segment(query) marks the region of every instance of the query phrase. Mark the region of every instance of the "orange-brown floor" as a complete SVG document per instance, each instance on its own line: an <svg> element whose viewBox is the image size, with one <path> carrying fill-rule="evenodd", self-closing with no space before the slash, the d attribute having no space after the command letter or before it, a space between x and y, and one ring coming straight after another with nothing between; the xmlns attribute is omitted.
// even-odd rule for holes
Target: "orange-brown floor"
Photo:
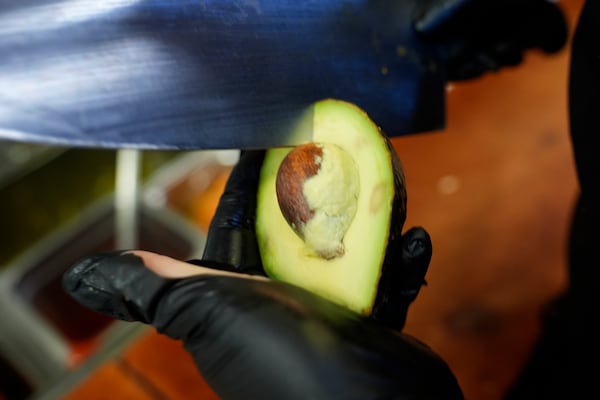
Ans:
<svg viewBox="0 0 600 400"><path fill-rule="evenodd" d="M485 76L475 81L451 85L448 94L448 126L444 131L394 139L394 144L404 164L409 191L407 227L419 224L427 228L433 238L434 252L426 285L410 311L405 330L428 343L449 362L469 400L498 400L514 379L526 360L540 329L539 309L566 286L566 241L571 210L578 189L568 134L567 83L569 52L568 47L558 55L547 57L537 53L529 54L521 66ZM68 400L205 399L217 399L196 372L190 357L178 343L151 332L126 349L121 356L101 367L68 396ZM573 28L583 0L562 0Z"/></svg>

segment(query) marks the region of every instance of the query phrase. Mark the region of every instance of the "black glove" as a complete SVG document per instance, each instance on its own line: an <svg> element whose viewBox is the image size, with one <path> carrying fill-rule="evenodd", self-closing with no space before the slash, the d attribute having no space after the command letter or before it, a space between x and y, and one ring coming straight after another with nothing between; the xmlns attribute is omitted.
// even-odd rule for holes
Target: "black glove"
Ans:
<svg viewBox="0 0 600 400"><path fill-rule="evenodd" d="M547 0L433 0L426 3L416 17L415 28L422 38L438 44L445 60L448 80L455 81L475 78L489 71L494 71L507 66L515 66L522 62L524 52L529 49L538 49L546 53L554 53L563 48L568 38L568 26L563 12L559 5Z"/></svg>
<svg viewBox="0 0 600 400"><path fill-rule="evenodd" d="M246 275L230 276L203 275L180 279L165 279L151 272L136 255L116 253L95 256L86 259L67 272L64 278L64 287L74 298L87 307L119 319L147 323L169 337L182 340L209 385L224 399L361 399L463 399L456 380L446 364L424 345L409 336L399 333L295 286Z"/></svg>
<svg viewBox="0 0 600 400"><path fill-rule="evenodd" d="M263 152L245 152L232 172L210 228L203 259L193 263L236 273L226 276L207 274L179 279L162 278L145 267L141 258L133 254L119 252L88 257L75 265L64 275L63 284L66 291L83 305L112 317L128 321L140 321L175 339L181 339L207 381L219 395L226 399L362 399L373 398L408 399L462 399L462 394L455 378L444 362L423 344L384 325L386 318L367 318L300 288L251 275L263 275L254 235L255 192ZM413 228L402 237L397 248L399 266L386 285L392 287L396 283L399 290L383 303L392 304L382 308L400 313L400 318L387 315L396 327L403 325L408 307L419 291L431 254L431 242L423 228Z"/></svg>

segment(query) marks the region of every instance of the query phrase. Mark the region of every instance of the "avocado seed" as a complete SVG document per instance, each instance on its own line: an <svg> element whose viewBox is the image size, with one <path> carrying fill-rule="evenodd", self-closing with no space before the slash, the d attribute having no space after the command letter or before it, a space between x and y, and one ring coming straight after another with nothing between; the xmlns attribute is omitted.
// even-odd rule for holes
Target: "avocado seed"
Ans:
<svg viewBox="0 0 600 400"><path fill-rule="evenodd" d="M280 165L276 179L276 193L280 209L288 224L316 255L326 259L331 259L341 256L345 253L343 239L355 216L360 187L358 170L352 157L338 145L326 143L309 143L296 147L288 153Z"/></svg>

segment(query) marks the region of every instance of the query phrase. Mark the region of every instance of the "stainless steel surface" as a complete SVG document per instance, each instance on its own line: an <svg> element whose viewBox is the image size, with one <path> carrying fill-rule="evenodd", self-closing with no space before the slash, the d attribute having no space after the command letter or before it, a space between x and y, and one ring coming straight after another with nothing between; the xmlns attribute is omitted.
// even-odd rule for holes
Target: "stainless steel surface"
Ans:
<svg viewBox="0 0 600 400"><path fill-rule="evenodd" d="M36 144L0 140L0 188L14 182L35 169L64 152L66 148L55 146L48 146Z"/></svg>
<svg viewBox="0 0 600 400"><path fill-rule="evenodd" d="M139 242L138 237L138 233L140 206L139 202L140 180L140 172L142 151L135 149L121 149L117 151L116 160L115 206L116 220L115 233L117 248L137 248Z"/></svg>
<svg viewBox="0 0 600 400"><path fill-rule="evenodd" d="M88 327L84 336L65 333L65 320L75 328L90 324L89 316L73 313L73 309L60 310L64 303L48 295L49 280L59 280L62 273L74 260L88 254L120 247L117 230L116 193L111 193L89 205L76 219L69 220L5 265L0 271L0 307L3 311L3 323L0 329L0 355L5 359L30 382L34 389L32 399L57 399L101 363L117 354L119 350L145 330L143 325L113 321L106 327L101 325L91 338ZM206 234L166 201L170 187L192 168L201 176L203 165L232 165L238 157L238 151L199 151L183 153L162 166L143 181L136 190L137 247L181 258L201 258ZM74 354L87 351L89 343L97 343L88 355ZM70 314L53 320L53 312ZM74 357L84 357L74 364ZM140 161L136 156L128 161ZM152 243L160 249L148 247Z"/></svg>
<svg viewBox="0 0 600 400"><path fill-rule="evenodd" d="M69 329L73 329L80 324L90 324L90 315L77 314L71 306L63 311L73 315L61 315L56 319L57 308L63 304L64 295L44 289L57 284L49 282L59 281L63 271L76 260L87 254L112 250L111 242L114 235L113 224L115 220L110 211L113 207L113 197L100 201L81 214L79 219L58 229L19 257L0 274L0 307L3 311L3 325L0 331L0 350L5 358L11 361L32 383L36 390L50 386L74 370L73 359L79 357L77 347L86 347L88 340L93 340L93 336L84 336L78 333L69 334ZM203 236L175 214L166 210L151 209L143 205L140 209L140 217L145 222L139 227L146 230L140 237L148 237L147 229L171 236L162 238L163 251L169 251L169 242L178 241L190 250L177 256L193 258L197 256L203 245ZM95 334L108 340L114 331L129 330L133 328L132 324L111 324L106 331L101 324ZM141 240L139 246L148 246L150 242ZM43 299L31 290L45 293ZM25 284L28 279L34 281Z"/></svg>
<svg viewBox="0 0 600 400"><path fill-rule="evenodd" d="M411 21L420 1L366 0L325 0L305 2L294 0L262 0L249 2L241 0L110 0L0 0L0 137L18 141L92 147L162 149L228 149L268 147L296 144L312 140L310 105L317 100L332 97L355 103L365 110L390 136L440 129L444 126L444 72L435 51L415 37Z"/></svg>

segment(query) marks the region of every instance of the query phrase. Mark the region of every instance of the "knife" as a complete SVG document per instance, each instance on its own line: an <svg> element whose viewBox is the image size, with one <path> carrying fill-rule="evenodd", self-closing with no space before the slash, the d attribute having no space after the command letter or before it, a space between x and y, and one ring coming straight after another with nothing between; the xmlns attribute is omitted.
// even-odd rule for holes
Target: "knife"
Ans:
<svg viewBox="0 0 600 400"><path fill-rule="evenodd" d="M445 125L445 76L436 49L417 39L413 27L413 18L422 2L415 0L398 1L388 0L103 0L0 0L0 139L6 140L75 147L154 149L249 149L296 145L311 140L311 103L324 98L337 98L358 104L390 137L440 129Z"/></svg>

